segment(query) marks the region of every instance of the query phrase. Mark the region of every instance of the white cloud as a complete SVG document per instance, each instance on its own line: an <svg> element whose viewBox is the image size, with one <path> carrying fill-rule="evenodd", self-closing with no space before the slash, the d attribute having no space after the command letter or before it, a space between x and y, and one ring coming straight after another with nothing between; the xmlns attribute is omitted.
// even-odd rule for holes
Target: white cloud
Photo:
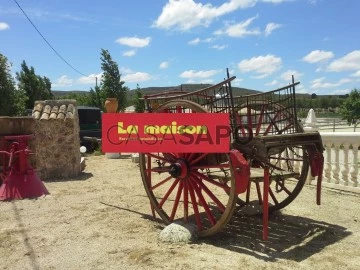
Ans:
<svg viewBox="0 0 360 270"><path fill-rule="evenodd" d="M0 31L6 30L10 28L8 24L3 22L0 22Z"/></svg>
<svg viewBox="0 0 360 270"><path fill-rule="evenodd" d="M216 35L227 35L231 37L239 37L239 38L251 35L261 35L261 31L258 28L248 29L249 25L257 18L257 15L239 23L226 26L224 30L218 30L213 33Z"/></svg>
<svg viewBox="0 0 360 270"><path fill-rule="evenodd" d="M262 2L268 3L279 4L285 2L295 1L293 0L262 0Z"/></svg>
<svg viewBox="0 0 360 270"><path fill-rule="evenodd" d="M62 75L60 78L56 79L54 83L52 83L52 87L63 87L72 86L73 82L72 78L71 80L67 75Z"/></svg>
<svg viewBox="0 0 360 270"><path fill-rule="evenodd" d="M357 72L350 74L350 76L355 77L356 77L360 78L360 70L357 71Z"/></svg>
<svg viewBox="0 0 360 270"><path fill-rule="evenodd" d="M266 26L265 31L264 33L266 37L267 36L271 35L272 32L277 29L281 27L283 25L275 23L274 23L270 22L272 23L268 23Z"/></svg>
<svg viewBox="0 0 360 270"><path fill-rule="evenodd" d="M255 78L263 78L277 71L281 68L282 63L282 59L273 55L268 55L264 56L261 56L255 57L248 59L243 60L237 64L240 71L244 73L249 72L253 72L260 75L255 76Z"/></svg>
<svg viewBox="0 0 360 270"><path fill-rule="evenodd" d="M343 78L339 80L340 81L334 83L326 82L325 81L326 78L325 77L321 77L316 79L312 81L311 80L311 84L310 88L314 89L315 88L330 88L337 87L341 85L347 83L352 81L348 78Z"/></svg>
<svg viewBox="0 0 360 270"><path fill-rule="evenodd" d="M169 62L165 61L163 62L161 62L159 66L160 69L167 69L169 66Z"/></svg>
<svg viewBox="0 0 360 270"><path fill-rule="evenodd" d="M129 50L124 52L123 51L123 56L131 57L135 55L136 55L136 50Z"/></svg>
<svg viewBox="0 0 360 270"><path fill-rule="evenodd" d="M208 38L201 40L200 38L196 38L188 42L189 45L197 45L201 42L206 43L210 43L214 41L216 39L212 38Z"/></svg>
<svg viewBox="0 0 360 270"><path fill-rule="evenodd" d="M116 39L116 41L115 42L120 44L123 45L127 45L125 46L140 48L145 47L149 45L151 40L151 37L142 38L134 37L123 37Z"/></svg>
<svg viewBox="0 0 360 270"><path fill-rule="evenodd" d="M310 91L303 86L305 85L300 85L302 84L296 86L296 93L300 94L301 92L301 94L310 93Z"/></svg>
<svg viewBox="0 0 360 270"><path fill-rule="evenodd" d="M343 57L335 60L328 65L327 69L328 71L332 71L337 72L355 70L359 70L360 68L360 50L356 50L349 53Z"/></svg>
<svg viewBox="0 0 360 270"><path fill-rule="evenodd" d="M96 76L98 79L98 83L100 83L102 74L102 72L98 74L91 74L88 76L83 76L77 79L77 83L82 84L91 84L95 85L96 81Z"/></svg>
<svg viewBox="0 0 360 270"><path fill-rule="evenodd" d="M127 83L131 82L136 83L152 80L152 76L148 73L142 72L136 72L134 73L128 74L122 77L122 80L126 82Z"/></svg>
<svg viewBox="0 0 360 270"><path fill-rule="evenodd" d="M194 39L188 42L189 45L195 45L199 44L201 40L199 39L201 38L197 38L195 39Z"/></svg>
<svg viewBox="0 0 360 270"><path fill-rule="evenodd" d="M285 81L290 81L292 80L292 76L294 76L295 81L296 80L301 77L303 76L303 74L295 70L290 70L286 71L280 75L280 78L284 80Z"/></svg>
<svg viewBox="0 0 360 270"><path fill-rule="evenodd" d="M226 45L215 45L211 46L211 48L219 50L222 50L226 48L228 46Z"/></svg>
<svg viewBox="0 0 360 270"><path fill-rule="evenodd" d="M278 81L276 80L274 80L270 82L265 84L267 86L273 86L278 85Z"/></svg>
<svg viewBox="0 0 360 270"><path fill-rule="evenodd" d="M213 42L214 40L214 38L207 38L203 40L202 41L202 42L209 43Z"/></svg>
<svg viewBox="0 0 360 270"><path fill-rule="evenodd" d="M334 53L330 51L317 50L313 50L315 51L312 51L301 59L304 61L310 63L316 63L325 61L330 59L334 57Z"/></svg>
<svg viewBox="0 0 360 270"><path fill-rule="evenodd" d="M329 94L332 95L342 95L349 94L350 92L350 90L348 89L338 89L333 91Z"/></svg>
<svg viewBox="0 0 360 270"><path fill-rule="evenodd" d="M188 84L196 84L194 83L199 84L213 84L214 80L213 79L209 79L197 80L190 79L185 82Z"/></svg>
<svg viewBox="0 0 360 270"><path fill-rule="evenodd" d="M197 3L193 0L170 0L163 8L162 12L153 24L154 27L165 29L175 29L183 31L189 30L195 27L202 26L206 27L210 25L213 20L217 18L241 8L248 8L254 6L258 0L230 0L219 6L214 6L211 4L207 4Z"/></svg>
<svg viewBox="0 0 360 270"><path fill-rule="evenodd" d="M233 80L231 84L234 86L240 87L238 86L240 86L242 81L244 80L240 78L237 78Z"/></svg>
<svg viewBox="0 0 360 270"><path fill-rule="evenodd" d="M314 5L318 4L317 3L317 0L308 0L309 4Z"/></svg>
<svg viewBox="0 0 360 270"><path fill-rule="evenodd" d="M205 79L210 77L220 72L219 70L211 70L203 71L187 70L180 74L180 77L190 79Z"/></svg>

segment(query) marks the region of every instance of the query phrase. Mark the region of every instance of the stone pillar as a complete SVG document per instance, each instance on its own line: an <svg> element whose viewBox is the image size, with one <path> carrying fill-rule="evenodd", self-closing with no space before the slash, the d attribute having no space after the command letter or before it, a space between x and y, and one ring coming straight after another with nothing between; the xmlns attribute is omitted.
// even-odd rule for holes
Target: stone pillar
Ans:
<svg viewBox="0 0 360 270"><path fill-rule="evenodd" d="M317 131L320 129L317 126L317 119L315 113L316 112L312 109L310 109L308 113L307 117L305 121L304 130L306 132L310 132Z"/></svg>

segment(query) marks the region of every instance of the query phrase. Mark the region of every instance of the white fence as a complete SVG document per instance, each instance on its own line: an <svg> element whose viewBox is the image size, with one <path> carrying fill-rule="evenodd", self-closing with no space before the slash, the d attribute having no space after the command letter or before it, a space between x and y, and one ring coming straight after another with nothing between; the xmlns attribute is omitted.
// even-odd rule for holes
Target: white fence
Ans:
<svg viewBox="0 0 360 270"><path fill-rule="evenodd" d="M353 125L349 126L346 120L343 120L339 118L317 118L317 122L316 125L320 132L360 132L360 125L356 126ZM306 119L302 119L303 122Z"/></svg>
<svg viewBox="0 0 360 270"><path fill-rule="evenodd" d="M324 156L325 160L323 176L323 185L329 187L349 191L360 193L360 187L359 183L360 173L359 167L360 167L359 151L360 145L360 132L323 132L320 126L320 132L325 149ZM305 123L305 130L313 131L314 130L319 130L318 123L314 113L311 109ZM309 183L314 183L310 176L309 179Z"/></svg>

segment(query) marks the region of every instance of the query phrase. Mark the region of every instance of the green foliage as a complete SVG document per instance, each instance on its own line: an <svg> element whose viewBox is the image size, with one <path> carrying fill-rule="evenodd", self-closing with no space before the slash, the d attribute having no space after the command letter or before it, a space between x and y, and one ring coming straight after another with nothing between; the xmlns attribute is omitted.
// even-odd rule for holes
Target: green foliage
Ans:
<svg viewBox="0 0 360 270"><path fill-rule="evenodd" d="M18 81L18 89L24 92L28 98L25 102L26 108L29 109L33 108L35 101L40 100L46 100L54 98L51 92L51 84L50 80L46 77L42 77L38 75L36 75L34 67L28 67L24 60L21 65L22 70L16 73L16 77Z"/></svg>
<svg viewBox="0 0 360 270"><path fill-rule="evenodd" d="M340 108L340 112L343 118L343 119L347 120L348 124L350 125L354 124L356 128L357 125L360 121L360 90L356 89L355 89L353 90L352 90L349 96L345 99Z"/></svg>
<svg viewBox="0 0 360 270"><path fill-rule="evenodd" d="M15 100L15 83L11 74L10 68L11 66L8 62L7 58L3 55L0 52L0 116L11 116L15 114L15 109L13 105Z"/></svg>
<svg viewBox="0 0 360 270"><path fill-rule="evenodd" d="M139 99L142 98L142 93L141 93L139 85L137 85L137 89L135 90L135 94L133 102L135 107L135 112L140 113L144 112L145 110L145 102L146 101Z"/></svg>
<svg viewBox="0 0 360 270"><path fill-rule="evenodd" d="M28 98L26 95L25 91L21 89L17 89L14 93L15 101L13 104L15 111L15 115L22 116L26 114L26 108L27 110L26 104L28 100Z"/></svg>
<svg viewBox="0 0 360 270"><path fill-rule="evenodd" d="M106 97L105 96L101 91L100 87L99 86L95 86L93 90L93 88L90 89L89 98L89 106L94 106L100 108L104 111L104 101Z"/></svg>
<svg viewBox="0 0 360 270"><path fill-rule="evenodd" d="M106 97L113 98L117 98L119 104L118 111L124 111L127 103L126 98L126 93L128 90L128 88L124 86L124 81L121 81L121 75L119 71L118 64L112 60L111 56L108 50L102 49L101 52L101 67L103 71L102 77L102 81L100 85L100 89L101 89L99 94L100 98L104 100ZM102 104L105 102L101 102Z"/></svg>
<svg viewBox="0 0 360 270"><path fill-rule="evenodd" d="M77 105L82 106L92 106L91 102L90 101L90 94L80 93L71 93L57 97L57 99L73 99L77 101Z"/></svg>

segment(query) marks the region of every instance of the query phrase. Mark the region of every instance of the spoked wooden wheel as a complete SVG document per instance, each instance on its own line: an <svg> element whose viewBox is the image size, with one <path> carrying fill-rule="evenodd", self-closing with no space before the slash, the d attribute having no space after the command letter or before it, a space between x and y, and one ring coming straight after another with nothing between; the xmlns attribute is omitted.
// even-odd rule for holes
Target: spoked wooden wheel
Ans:
<svg viewBox="0 0 360 270"><path fill-rule="evenodd" d="M293 145L289 146L280 144L268 150L268 159L272 166L269 167L270 173L269 206L269 213L283 208L293 201L299 194L305 183L309 168L309 157L305 147ZM239 115L243 120L248 120L247 133L252 133L254 138L259 137L276 135L280 137L283 134L302 132L301 126L293 119L293 115L285 108L281 105L274 103L272 104L266 101L258 101L251 104L247 104L247 109L241 108ZM251 203L262 205L263 191L263 182L264 170L260 161L255 159L250 159L251 173L249 184L247 192L239 197L237 202L241 207Z"/></svg>
<svg viewBox="0 0 360 270"><path fill-rule="evenodd" d="M146 153L140 155L140 169L144 186L151 203L152 208L156 211L166 224L170 224L174 221L179 220L196 224L199 237L213 235L225 226L231 217L235 208L236 201L235 188L235 182L228 154L186 153ZM178 100L173 100L157 108L156 112L163 112L164 110L168 112L199 113L206 113L206 110L199 105L190 101Z"/></svg>

